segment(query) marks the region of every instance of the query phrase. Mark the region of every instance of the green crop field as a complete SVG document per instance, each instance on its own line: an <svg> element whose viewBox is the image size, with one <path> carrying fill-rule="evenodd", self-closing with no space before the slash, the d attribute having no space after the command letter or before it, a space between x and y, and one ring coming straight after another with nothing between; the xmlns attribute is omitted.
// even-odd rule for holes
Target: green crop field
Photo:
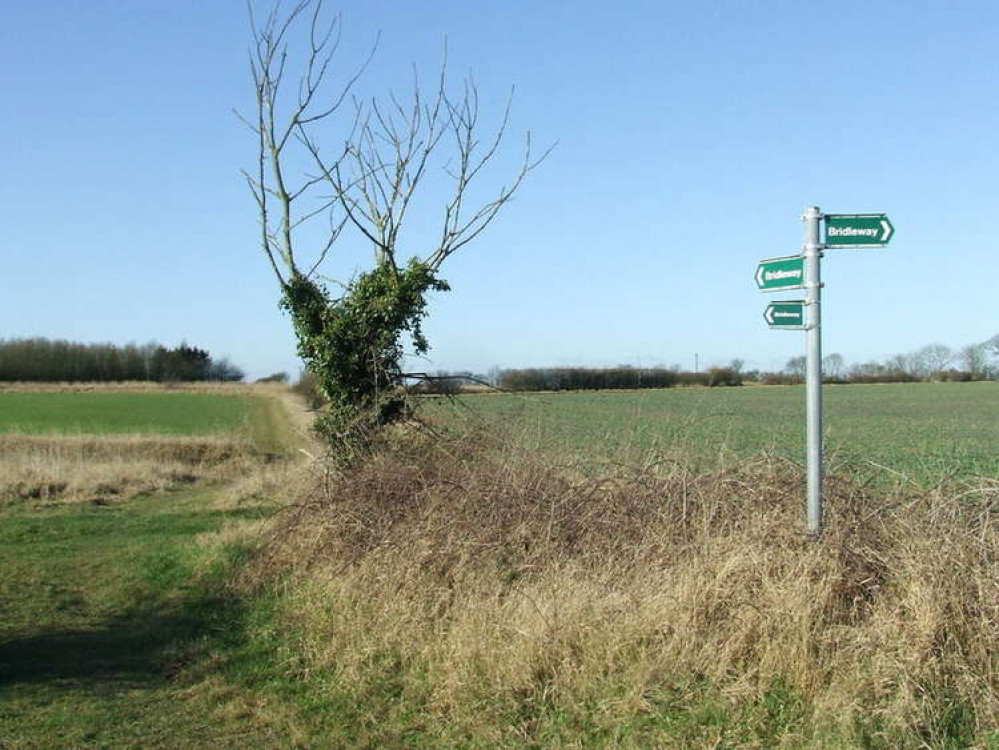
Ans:
<svg viewBox="0 0 999 750"><path fill-rule="evenodd" d="M694 462L700 469L770 451L797 461L804 461L805 392L803 386L769 387L715 388L527 394L487 394L463 397L464 409L441 399L430 411L456 419L482 419L505 426L516 438L553 455L590 461L640 461L653 451ZM897 384L830 386L825 388L827 450L831 467L848 463L854 468L894 476L894 471L924 484L949 477L998 476L999 467L999 382L956 384Z"/></svg>
<svg viewBox="0 0 999 750"><path fill-rule="evenodd" d="M239 432L252 427L266 407L262 399L241 396L198 393L154 391L150 392L80 392L35 393L27 392L0 393L0 433L41 434L112 434L131 433L177 435L200 435Z"/></svg>

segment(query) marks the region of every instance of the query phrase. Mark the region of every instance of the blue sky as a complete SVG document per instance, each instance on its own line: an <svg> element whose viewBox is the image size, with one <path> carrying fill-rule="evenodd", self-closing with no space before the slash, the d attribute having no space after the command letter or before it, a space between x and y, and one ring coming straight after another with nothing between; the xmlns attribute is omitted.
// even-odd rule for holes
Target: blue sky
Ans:
<svg viewBox="0 0 999 750"><path fill-rule="evenodd" d="M757 292L752 278L758 259L797 253L802 233L801 210L812 203L831 213L887 212L897 233L885 250L829 250L824 261L824 349L856 362L905 352L936 341L956 347L996 335L996 201L999 170L999 4L991 2L432 2L350 2L334 4L344 20L343 63L355 64L380 31L379 53L358 86L361 95L406 91L412 65L432 76L446 36L454 79L473 71L487 118L498 116L511 85L516 87L509 145L512 159L527 128L537 144L559 143L488 232L444 266L454 291L434 296L426 329L433 348L419 369L631 364L693 367L743 358L750 367L777 368L804 351L803 333L768 331L761 315L771 296ZM194 343L229 357L253 376L298 368L289 322L277 309L278 289L257 243L257 216L239 170L254 160L254 140L231 112L252 107L245 4L234 0L57 0L8 3L0 41L5 87L0 139L5 144L0 197L4 220L0 337L43 336L88 341ZM404 255L425 253L440 197L429 194L400 251ZM352 238L330 257L328 275L347 279L370 254Z"/></svg>

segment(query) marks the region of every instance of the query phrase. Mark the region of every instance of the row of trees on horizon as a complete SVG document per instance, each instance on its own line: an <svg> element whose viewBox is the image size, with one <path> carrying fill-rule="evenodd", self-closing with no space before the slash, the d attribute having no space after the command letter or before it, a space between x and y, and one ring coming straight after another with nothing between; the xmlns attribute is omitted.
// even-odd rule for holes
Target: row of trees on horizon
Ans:
<svg viewBox="0 0 999 750"><path fill-rule="evenodd" d="M943 381L965 381L995 379L999 378L999 333L986 341L967 345L958 349L939 343L929 344L909 353L897 354L882 361L873 360L848 366L842 355L835 353L823 357L823 372L826 380L832 382L896 382ZM783 370L788 375L804 377L807 358L801 356L790 359Z"/></svg>
<svg viewBox="0 0 999 750"><path fill-rule="evenodd" d="M172 349L154 342L142 345L131 343L121 346L109 343L83 343L42 338L0 340L0 381L46 382L195 381L241 381L244 377L244 372L224 358L216 360L207 351L183 342Z"/></svg>
<svg viewBox="0 0 999 750"><path fill-rule="evenodd" d="M790 359L781 371L746 370L743 360L735 359L722 366L712 366L703 371L684 371L678 367L638 367L627 365L612 367L556 367L505 369L494 367L486 374L476 374L469 371L440 371L420 379L414 389L429 393L454 393L466 386L485 385L512 391L603 390L682 387L695 385L708 386L737 386L749 382L767 384L795 384L805 382L806 358L801 356ZM826 383L855 383L942 381L967 381L999 379L999 334L986 341L956 349L937 343L925 346L911 353L895 355L883 361L871 361L849 365L842 355L833 353L823 357L823 375Z"/></svg>
<svg viewBox="0 0 999 750"><path fill-rule="evenodd" d="M41 338L0 340L0 381L54 382L185 381L242 381L244 372L224 358L215 360L208 351L183 343L170 349L158 343L117 345L109 343L91 344ZM702 371L685 371L678 367L637 367L625 364L614 367L556 367L505 369L494 367L487 373L441 371L419 378L414 389L431 393L450 393L471 385L488 385L510 391L633 389L693 386L735 386L750 382L769 384L790 384L804 382L806 357L792 357L781 371L747 370L740 358ZM848 383L942 381L963 381L999 379L999 333L986 341L956 349L935 342L907 354L898 354L881 361L870 361L849 365L838 352L823 357L823 377L829 383ZM260 379L288 382L286 372Z"/></svg>

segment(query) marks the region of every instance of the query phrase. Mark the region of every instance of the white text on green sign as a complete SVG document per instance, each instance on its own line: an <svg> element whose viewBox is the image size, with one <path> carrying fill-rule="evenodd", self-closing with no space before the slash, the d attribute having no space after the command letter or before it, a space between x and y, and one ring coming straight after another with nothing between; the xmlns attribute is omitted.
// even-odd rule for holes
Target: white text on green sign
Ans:
<svg viewBox="0 0 999 750"><path fill-rule="evenodd" d="M824 217L825 221L825 245L832 247L878 247L887 244L894 233L894 228L886 214L853 214L841 215L829 214Z"/></svg>
<svg viewBox="0 0 999 750"><path fill-rule="evenodd" d="M806 327L805 312L805 302L800 300L786 301L774 302L768 305L764 313L764 319L771 328L788 329L800 329Z"/></svg>
<svg viewBox="0 0 999 750"><path fill-rule="evenodd" d="M783 257L760 261L756 271L755 278L759 291L770 291L794 289L803 287L805 282L805 266L804 257L800 256Z"/></svg>

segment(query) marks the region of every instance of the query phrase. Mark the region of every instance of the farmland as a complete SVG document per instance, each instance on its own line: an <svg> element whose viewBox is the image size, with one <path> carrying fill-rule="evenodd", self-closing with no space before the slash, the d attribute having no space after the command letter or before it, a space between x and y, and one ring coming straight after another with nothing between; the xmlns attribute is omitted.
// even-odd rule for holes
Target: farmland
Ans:
<svg viewBox="0 0 999 750"><path fill-rule="evenodd" d="M248 427L258 417L262 405L255 399L236 396L222 396L204 393L150 391L144 392L121 392L106 390L80 393L47 393L25 392L0 393L0 433L41 434L119 434L126 433L188 435L232 433Z"/></svg>
<svg viewBox="0 0 999 750"><path fill-rule="evenodd" d="M743 460L765 451L800 462L804 455L804 388L791 386L677 389L625 392L585 392L533 394L486 394L462 397L463 407L441 399L430 411L455 422L487 421L501 426L518 441L563 460L570 457L595 465L610 462L640 463L654 453L708 470ZM825 387L826 446L831 466L848 468L854 472L930 484L946 478L999 475L999 456L993 448L999 441L999 382L963 384L886 384Z"/></svg>
<svg viewBox="0 0 999 750"><path fill-rule="evenodd" d="M834 451L826 538L817 545L801 535L802 468L791 461L801 449L803 390L792 387L690 389L644 392L464 396L461 402L425 399L431 428L401 427L378 451L340 476L300 457L300 430L309 413L280 392L232 388L220 393L155 389L0 393L24 432L0 434L0 701L0 746L15 748L50 746L283 746L952 747L996 745L999 696L993 663L999 642L995 463L996 383L828 388L829 435Z"/></svg>
<svg viewBox="0 0 999 750"><path fill-rule="evenodd" d="M219 481L246 473L265 454L281 453L294 441L279 399L265 389L251 390L235 388L213 392L103 387L96 390L72 391L30 389L0 393L0 503L20 500L113 502L204 480Z"/></svg>

